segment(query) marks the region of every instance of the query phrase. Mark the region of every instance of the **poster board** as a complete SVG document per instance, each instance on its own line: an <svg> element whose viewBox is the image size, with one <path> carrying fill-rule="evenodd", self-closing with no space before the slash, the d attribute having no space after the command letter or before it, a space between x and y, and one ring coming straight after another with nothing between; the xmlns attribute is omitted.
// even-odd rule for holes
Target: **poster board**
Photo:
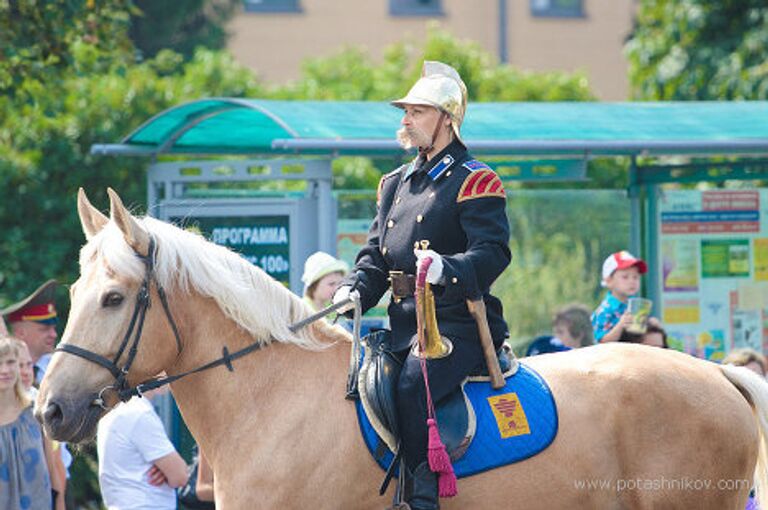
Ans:
<svg viewBox="0 0 768 510"><path fill-rule="evenodd" d="M158 218L200 233L213 242L236 251L251 263L260 267L268 274L300 296L303 288L301 280L304 262L318 247L317 211L317 201L311 198L291 199L274 198L270 199L236 200L169 200L161 202L158 211Z"/></svg>
<svg viewBox="0 0 768 510"><path fill-rule="evenodd" d="M240 216L234 217L218 216L172 217L168 219L173 223L201 234L216 244L227 247L237 252L251 263L258 266L273 278L290 288L290 235L291 228L289 215L268 215L264 216Z"/></svg>
<svg viewBox="0 0 768 510"><path fill-rule="evenodd" d="M768 315L768 225L765 220L768 189L745 189L741 190L666 190L660 199L658 223L659 241L659 258L657 265L661 303L657 310L667 330L671 347L710 360L719 361L733 348L748 347L764 353L768 344L768 331L765 326Z"/></svg>

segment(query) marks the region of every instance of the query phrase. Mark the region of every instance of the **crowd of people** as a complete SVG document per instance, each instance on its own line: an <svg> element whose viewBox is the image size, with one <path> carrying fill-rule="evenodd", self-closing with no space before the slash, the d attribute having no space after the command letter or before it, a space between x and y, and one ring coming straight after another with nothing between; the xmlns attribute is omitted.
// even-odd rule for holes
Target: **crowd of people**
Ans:
<svg viewBox="0 0 768 510"><path fill-rule="evenodd" d="M637 298L641 287L640 282L641 275L647 272L647 263L625 251L621 251L612 254L605 259L602 269L601 284L606 290L605 297L592 313L587 306L580 304L567 305L555 313L552 323L552 334L536 337L529 345L526 354L528 356L589 346L596 343L619 342L637 343L664 348L668 347L667 334L658 318L651 316L640 316L630 310L629 303L631 299Z"/></svg>
<svg viewBox="0 0 768 510"><path fill-rule="evenodd" d="M41 427L32 414L36 387L42 379L56 341L57 314L54 303L56 283L49 280L27 297L0 311L0 400L0 498L0 508L12 510L43 509L65 510L66 506L68 469L72 459L65 445L46 438Z"/></svg>
<svg viewBox="0 0 768 510"><path fill-rule="evenodd" d="M667 334L660 320L652 315L639 320L629 309L629 300L638 296L641 287L640 276L648 271L646 262L625 251L621 251L612 254L604 260L601 284L606 290L605 297L594 311L584 304L570 304L556 310L551 323L552 333L535 337L526 350L526 356L563 351L593 345L598 343L617 342L637 343L668 349ZM305 262L302 280L304 284L303 297L313 310L320 310L331 304L333 294L347 275L349 268L345 262L319 250L311 255ZM632 332L629 327L640 322L640 330Z"/></svg>
<svg viewBox="0 0 768 510"><path fill-rule="evenodd" d="M32 413L38 386L43 378L58 337L57 327L58 319L55 303L56 282L50 279L28 296L0 311L0 508L10 510L69 510L77 508L67 487L72 456L66 444L48 439ZM175 489L187 483L188 467L175 449L151 403L151 399L162 389L120 405L99 423L97 443L99 462L99 483L106 508L124 510L177 509Z"/></svg>

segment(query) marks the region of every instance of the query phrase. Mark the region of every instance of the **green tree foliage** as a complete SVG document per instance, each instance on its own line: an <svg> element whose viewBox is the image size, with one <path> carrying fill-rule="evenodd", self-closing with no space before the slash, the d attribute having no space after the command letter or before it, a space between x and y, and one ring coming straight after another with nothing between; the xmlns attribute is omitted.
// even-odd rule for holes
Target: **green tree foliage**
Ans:
<svg viewBox="0 0 768 510"><path fill-rule="evenodd" d="M474 41L457 39L436 25L431 25L424 46L416 46L406 41L396 43L385 49L382 63L376 64L365 50L355 47L348 47L329 57L312 58L304 62L301 78L291 83L272 88L271 96L284 99L350 100L392 100L403 95L420 75L422 61L427 60L439 60L455 67L468 87L469 101L585 101L594 100L584 73L540 72L524 71L508 65L497 65L490 54Z"/></svg>
<svg viewBox="0 0 768 510"><path fill-rule="evenodd" d="M768 4L763 0L643 0L638 11L634 33L626 47L630 63L630 78L636 98L655 100L701 100L768 99Z"/></svg>
<svg viewBox="0 0 768 510"><path fill-rule="evenodd" d="M512 264L494 284L494 293L499 296L503 303L513 345L520 351L535 335L551 333L551 319L557 309L569 303L582 303L593 309L601 298L600 274L602 263L607 254L627 248L629 240L629 205L621 190L580 191L579 190L516 190L508 192L508 212L511 234L510 248L513 254Z"/></svg>
<svg viewBox="0 0 768 510"><path fill-rule="evenodd" d="M103 66L109 66L116 57L129 58L133 52L127 33L132 5L130 0L47 0L43 2L35 0L0 0L0 96L7 94L16 95L24 87L45 87L58 78L58 73L74 70L75 54L86 46L106 57Z"/></svg>
<svg viewBox="0 0 768 510"><path fill-rule="evenodd" d="M224 49L227 41L225 26L241 2L237 0L176 0L172 1L142 0L132 0L135 7L131 21L129 35L137 50L141 52L143 58L152 58L162 50L173 50L188 59L192 58L196 48L203 47L212 50Z"/></svg>
<svg viewBox="0 0 768 510"><path fill-rule="evenodd" d="M108 158L89 155L91 144L119 140L157 112L186 101L208 96L259 96L262 90L250 71L238 66L228 54L199 50L188 64L183 64L172 54L162 51L157 58L138 64L126 65L119 59L108 70L101 70L102 53L82 48L74 53L69 72L61 73L59 80L44 87L21 82L32 100L21 102L0 102L0 202L2 206L0 217L0 258L6 262L0 267L0 278L4 283L3 296L10 300L30 290L30 278L33 274L35 282L52 276L64 282L73 280L77 270L77 251L83 240L75 210L75 198L78 187L83 186L101 207L106 207L105 189L109 185L119 191L129 204L142 205L146 202L146 159Z"/></svg>

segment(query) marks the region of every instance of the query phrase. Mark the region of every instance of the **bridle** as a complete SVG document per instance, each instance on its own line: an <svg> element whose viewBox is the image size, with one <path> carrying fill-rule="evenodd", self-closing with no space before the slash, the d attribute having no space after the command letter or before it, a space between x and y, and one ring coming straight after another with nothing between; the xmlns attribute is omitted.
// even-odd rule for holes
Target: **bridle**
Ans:
<svg viewBox="0 0 768 510"><path fill-rule="evenodd" d="M192 374L224 364L230 371L234 371L232 361L244 355L262 348L262 343L256 342L231 354L225 346L222 350L222 357L194 369L171 376L150 379L131 387L128 381L128 374L137 354L147 311L151 306L150 289L153 281L166 316L174 334L179 355L182 351L182 344L178 328L170 310L165 291L158 281L154 270L156 257L157 247L154 237L150 235L147 255L136 254L146 267L145 275L137 295L133 313L127 330L116 354L112 360L94 352L69 343L59 344L55 350L59 352L68 353L90 361L108 370L115 379L115 383L102 388L96 395L91 404L108 410L103 395L108 391L115 391L120 401L125 402L134 396L141 396L147 391L158 388ZM127 358L122 368L117 363L128 348Z"/></svg>
<svg viewBox="0 0 768 510"><path fill-rule="evenodd" d="M94 352L68 343L63 343L56 346L56 351L63 352L75 355L97 364L107 369L115 379L115 384L103 388L98 394L98 405L104 407L103 394L108 390L114 390L122 401L126 401L134 394L128 382L128 374L137 354L147 311L151 307L150 286L154 282L161 302L174 334L179 355L182 351L182 346L178 329L170 311L164 290L157 280L154 269L156 254L156 244L154 238L150 235L147 255L136 254L142 261L146 267L145 275L136 297L136 301L130 322L117 352L112 360ZM122 367L117 364L128 348L127 359Z"/></svg>
<svg viewBox="0 0 768 510"><path fill-rule="evenodd" d="M223 365L231 372L235 372L232 361L262 348L265 343L257 341L232 353L224 345L221 357L193 369L175 375L149 379L132 387L128 382L128 374L137 354L147 311L151 306L150 290L153 281L166 317L173 331L176 342L178 355L182 353L182 343L178 328L170 310L165 291L158 281L154 272L157 248L154 237L150 234L147 256L136 252L137 257L144 263L146 269L144 278L137 294L136 301L130 323L117 352L112 360L94 352L69 343L59 344L54 351L75 355L94 363L108 370L115 379L115 383L104 387L95 395L91 404L109 411L104 399L105 392L114 391L121 402L126 402L136 395L141 396L147 391L159 388L192 374ZM341 302L330 306L290 326L289 329L294 332L340 308L345 303ZM355 300L355 340L359 344L360 322L361 313L359 300ZM117 364L128 348L127 358L122 368Z"/></svg>

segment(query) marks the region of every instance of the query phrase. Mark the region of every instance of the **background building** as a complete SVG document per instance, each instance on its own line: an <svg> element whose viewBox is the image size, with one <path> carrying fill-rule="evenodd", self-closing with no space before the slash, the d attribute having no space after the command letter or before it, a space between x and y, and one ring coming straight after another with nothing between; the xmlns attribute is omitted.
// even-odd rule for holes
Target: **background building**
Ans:
<svg viewBox="0 0 768 510"><path fill-rule="evenodd" d="M631 30L635 1L631 0L260 0L244 0L242 9L229 24L231 35L228 47L239 61L255 70L261 78L271 82L283 82L299 76L302 61L306 58L331 55L345 46L366 47L374 58L380 57L383 48L405 39L422 43L429 22L435 20L457 38L474 40L500 60L521 68L539 71L585 71L595 95L602 100L626 100L629 92L627 64L622 47Z"/></svg>

